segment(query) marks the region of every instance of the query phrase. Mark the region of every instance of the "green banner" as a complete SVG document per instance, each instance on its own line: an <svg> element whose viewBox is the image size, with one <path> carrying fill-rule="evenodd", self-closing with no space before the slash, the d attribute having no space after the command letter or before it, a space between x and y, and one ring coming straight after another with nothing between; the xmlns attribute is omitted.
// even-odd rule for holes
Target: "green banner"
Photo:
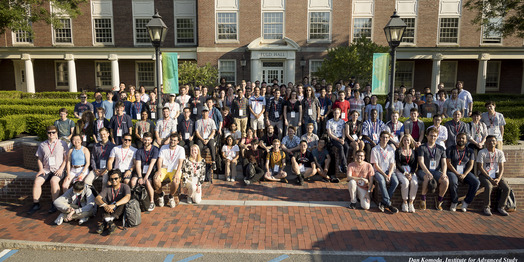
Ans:
<svg viewBox="0 0 524 262"><path fill-rule="evenodd" d="M167 94L172 93L179 94L178 71L178 53L172 53L162 52L162 62L163 84L163 93Z"/></svg>
<svg viewBox="0 0 524 262"><path fill-rule="evenodd" d="M389 67L390 55L387 53L373 53L373 61L372 84L372 93L377 95L382 94L388 94L389 86Z"/></svg>

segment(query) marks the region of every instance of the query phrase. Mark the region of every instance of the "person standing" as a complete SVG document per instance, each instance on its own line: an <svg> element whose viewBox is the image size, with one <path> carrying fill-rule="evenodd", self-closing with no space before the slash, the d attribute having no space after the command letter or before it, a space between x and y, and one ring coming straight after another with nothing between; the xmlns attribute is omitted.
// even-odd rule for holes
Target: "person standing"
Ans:
<svg viewBox="0 0 524 262"><path fill-rule="evenodd" d="M444 148L448 148L454 145L456 145L456 138L459 133L467 133L468 129L466 124L465 123L461 121L462 115L461 111L458 110L453 113L453 119L450 121L446 122L444 126L447 128L448 133L448 137L446 141L446 147Z"/></svg>
<svg viewBox="0 0 524 262"><path fill-rule="evenodd" d="M248 119L247 117L249 108L249 103L248 99L244 97L244 92L240 89L238 90L237 91L237 96L233 101L231 111L235 123L236 123L242 134L242 136L245 136L247 127L247 123Z"/></svg>
<svg viewBox="0 0 524 262"><path fill-rule="evenodd" d="M196 143L199 147L202 153L205 147L209 148L211 155L212 165L212 169L216 171L216 143L215 136L217 131L215 122L209 118L209 110L204 106L202 113L202 118L197 121L196 120L195 129Z"/></svg>
<svg viewBox="0 0 524 262"><path fill-rule="evenodd" d="M447 99L443 106L444 108L443 112L446 118L447 117L452 117L454 112L458 110L462 113L460 114L463 115L465 104L464 106L464 101L458 98L458 90L454 88L451 92L451 98Z"/></svg>
<svg viewBox="0 0 524 262"><path fill-rule="evenodd" d="M481 120L488 128L488 135L492 135L496 137L497 143L497 149L502 150L503 146L504 129L506 124L504 116L500 113L495 111L496 105L494 101L489 101L485 103L485 105L487 112L482 113Z"/></svg>
<svg viewBox="0 0 524 262"><path fill-rule="evenodd" d="M278 130L277 134L280 139L284 136L283 131L283 115L284 99L280 95L280 91L277 87L273 92L274 96L270 100L265 114L266 124L268 126L274 126Z"/></svg>
<svg viewBox="0 0 524 262"><path fill-rule="evenodd" d="M265 97L260 94L260 87L255 87L254 91L254 95L249 98L249 107L251 118L251 127L255 132L255 137L259 138L263 135L264 127L264 115L266 106L266 102Z"/></svg>
<svg viewBox="0 0 524 262"><path fill-rule="evenodd" d="M458 89L458 99L462 100L464 103L464 117L468 117L471 116L472 111L473 107L473 100L472 96L470 92L466 90L464 90L464 82L462 81L457 81L456 86L457 91Z"/></svg>
<svg viewBox="0 0 524 262"><path fill-rule="evenodd" d="M75 105L74 112L74 116L78 119L80 119L82 115L85 111L89 111L94 112L93 104L87 102L87 94L83 93L80 95L80 99L81 101Z"/></svg>
<svg viewBox="0 0 524 262"><path fill-rule="evenodd" d="M113 144L118 145L122 145L122 140L123 134L128 133L132 134L132 120L130 116L124 113L125 106L124 106L123 102L117 102L116 107L116 114L111 119L109 124L111 132L111 137Z"/></svg>
<svg viewBox="0 0 524 262"><path fill-rule="evenodd" d="M313 131L315 133L317 133L318 129L317 123L320 122L320 105L319 101L315 96L313 92L313 87L307 87L304 99L301 101L302 105L303 113L302 123L305 130L303 130L302 134L307 132L307 126L312 123L314 128Z"/></svg>
<svg viewBox="0 0 524 262"><path fill-rule="evenodd" d="M155 131L156 141L156 145L160 147L169 144L169 138L171 134L177 131L177 123L174 119L170 117L170 111L168 107L164 107L162 111L163 118L158 120L156 126Z"/></svg>
<svg viewBox="0 0 524 262"><path fill-rule="evenodd" d="M113 92L107 92L106 94L107 100L104 100L102 103L102 107L104 108L105 112L105 116L107 120L110 120L114 114L114 106L115 104L113 100Z"/></svg>

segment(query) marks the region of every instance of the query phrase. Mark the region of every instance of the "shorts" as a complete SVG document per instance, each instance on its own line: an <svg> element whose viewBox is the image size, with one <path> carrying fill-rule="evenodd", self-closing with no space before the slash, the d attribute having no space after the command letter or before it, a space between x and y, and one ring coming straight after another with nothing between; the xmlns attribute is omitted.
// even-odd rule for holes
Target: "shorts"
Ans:
<svg viewBox="0 0 524 262"><path fill-rule="evenodd" d="M168 173L167 168L161 168L159 178L159 179L162 183L166 178L168 178L170 183L171 182L173 181L174 174L175 176L176 171L169 172Z"/></svg>
<svg viewBox="0 0 524 262"><path fill-rule="evenodd" d="M61 181L64 177L64 173L63 173L60 175L55 175L54 172L48 172L50 173L45 173L38 176L41 177L46 181L44 182L46 182L50 181L53 176L56 176L60 178Z"/></svg>
<svg viewBox="0 0 524 262"><path fill-rule="evenodd" d="M260 130L264 129L264 118L254 119L256 118L251 118L251 128L254 130Z"/></svg>

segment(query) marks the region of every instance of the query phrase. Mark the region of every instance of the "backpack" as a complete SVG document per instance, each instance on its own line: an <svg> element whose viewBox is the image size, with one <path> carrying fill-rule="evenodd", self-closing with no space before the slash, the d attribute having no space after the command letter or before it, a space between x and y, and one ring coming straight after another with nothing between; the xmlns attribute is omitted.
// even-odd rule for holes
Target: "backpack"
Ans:
<svg viewBox="0 0 524 262"><path fill-rule="evenodd" d="M131 199L136 199L138 202L140 206L141 211L143 212L147 211L148 208L150 203L149 196L145 186L143 185L137 185L132 190L131 195Z"/></svg>
<svg viewBox="0 0 524 262"><path fill-rule="evenodd" d="M132 199L127 203L125 205L125 209L123 219L123 227L132 227L137 226L141 224L141 214L140 205L137 199Z"/></svg>
<svg viewBox="0 0 524 262"><path fill-rule="evenodd" d="M517 206L516 204L516 200L514 192L511 188L510 191L510 193L505 208L508 212L512 212L516 211Z"/></svg>

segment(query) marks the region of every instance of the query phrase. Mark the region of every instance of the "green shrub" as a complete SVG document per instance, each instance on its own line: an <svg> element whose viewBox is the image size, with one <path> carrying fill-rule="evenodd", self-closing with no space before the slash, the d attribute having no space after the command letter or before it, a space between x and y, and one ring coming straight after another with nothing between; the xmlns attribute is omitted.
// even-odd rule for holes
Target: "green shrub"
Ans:
<svg viewBox="0 0 524 262"><path fill-rule="evenodd" d="M42 141L46 140L47 138L47 127L54 124L54 121L58 118L46 118L48 119L43 118L45 119L40 119L40 121L36 121L32 123L32 129L33 127L36 131L35 135L37 135L39 140Z"/></svg>
<svg viewBox="0 0 524 262"><path fill-rule="evenodd" d="M0 105L17 105L40 106L54 106L69 107L73 107L80 101L77 99L0 99Z"/></svg>
<svg viewBox="0 0 524 262"><path fill-rule="evenodd" d="M0 99L20 99L23 93L24 92L18 91L0 91Z"/></svg>
<svg viewBox="0 0 524 262"><path fill-rule="evenodd" d="M63 91L63 92L58 91L56 92L47 92L27 93L23 93L21 94L21 98L25 99L29 98L44 99L78 99L81 92L76 92L72 93L72 92ZM94 92L87 92L88 99L94 99Z"/></svg>
<svg viewBox="0 0 524 262"><path fill-rule="evenodd" d="M0 105L0 117L12 115L35 114L49 115L53 115L57 117L59 116L59 110L65 106L38 106L16 105ZM74 106L67 106L69 116L72 117L74 116Z"/></svg>
<svg viewBox="0 0 524 262"><path fill-rule="evenodd" d="M2 126L2 131L0 135L0 140L6 140L11 139L22 133L26 131L26 126L27 128L26 122L25 120L28 115L12 115L1 118L0 119L0 126Z"/></svg>

